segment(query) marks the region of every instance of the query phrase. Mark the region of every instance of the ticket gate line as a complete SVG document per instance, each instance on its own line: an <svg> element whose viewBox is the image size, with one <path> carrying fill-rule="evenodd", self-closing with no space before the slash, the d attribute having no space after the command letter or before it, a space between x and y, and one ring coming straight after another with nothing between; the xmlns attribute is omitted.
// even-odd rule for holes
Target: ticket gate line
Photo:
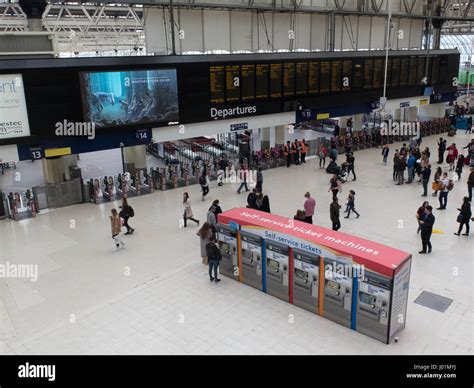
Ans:
<svg viewBox="0 0 474 388"><path fill-rule="evenodd" d="M319 299L318 313L320 316L324 316L324 287L321 285L324 284L325 279L325 275L324 270L325 266L324 257L320 256L319 277Z"/></svg>
<svg viewBox="0 0 474 388"><path fill-rule="evenodd" d="M351 328L352 330L356 330L357 324L357 301L359 289L358 283L358 279L355 275L353 278L352 290L353 288L351 314L352 312L351 321Z"/></svg>

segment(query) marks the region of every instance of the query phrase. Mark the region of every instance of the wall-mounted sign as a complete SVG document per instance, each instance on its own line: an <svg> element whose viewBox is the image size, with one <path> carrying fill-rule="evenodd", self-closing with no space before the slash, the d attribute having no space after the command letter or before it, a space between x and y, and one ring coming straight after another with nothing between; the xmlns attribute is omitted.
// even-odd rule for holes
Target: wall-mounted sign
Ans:
<svg viewBox="0 0 474 388"><path fill-rule="evenodd" d="M230 126L230 130L232 131L247 130L248 128L248 123L240 123L236 124L231 124Z"/></svg>
<svg viewBox="0 0 474 388"><path fill-rule="evenodd" d="M0 74L0 140L21 137L30 136L30 131L28 119L26 102L25 98L22 75L20 74Z"/></svg>
<svg viewBox="0 0 474 388"><path fill-rule="evenodd" d="M327 119L331 116L330 115L329 113L319 113L321 114L317 114L316 119L319 120Z"/></svg>
<svg viewBox="0 0 474 388"><path fill-rule="evenodd" d="M421 106L422 105L427 105L429 104L429 100L427 99L423 99L419 101L419 105Z"/></svg>
<svg viewBox="0 0 474 388"><path fill-rule="evenodd" d="M408 101L404 102L401 102L400 104L400 108L410 107L408 106L410 106L410 102Z"/></svg>
<svg viewBox="0 0 474 388"><path fill-rule="evenodd" d="M45 157L56 157L60 156L69 155L72 153L71 147L65 147L63 148L46 149L45 152Z"/></svg>
<svg viewBox="0 0 474 388"><path fill-rule="evenodd" d="M41 147L31 147L29 148L31 159L33 160L37 160L42 159L43 155L43 152Z"/></svg>

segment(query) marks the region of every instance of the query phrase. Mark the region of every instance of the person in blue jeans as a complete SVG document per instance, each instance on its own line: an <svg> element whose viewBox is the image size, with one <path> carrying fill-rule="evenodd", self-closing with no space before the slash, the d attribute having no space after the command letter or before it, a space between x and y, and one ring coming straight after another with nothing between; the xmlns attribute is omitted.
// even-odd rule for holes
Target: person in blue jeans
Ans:
<svg viewBox="0 0 474 388"><path fill-rule="evenodd" d="M448 187L450 182L449 181L447 172L444 172L442 177L441 180L442 187L439 193L439 199L440 207L436 209L439 210L445 210L447 205L448 199L449 189Z"/></svg>
<svg viewBox="0 0 474 388"><path fill-rule="evenodd" d="M350 212L353 211L359 219L360 215L355 209L355 192L354 190L350 190L349 195L347 199L348 202L347 203L345 213L347 213L347 215L343 218L349 218L350 216Z"/></svg>
<svg viewBox="0 0 474 388"><path fill-rule="evenodd" d="M217 283L221 281L218 277L218 271L219 263L222 258L221 252L217 246L214 238L212 238L206 246L206 252L208 257L209 273L210 281L213 281Z"/></svg>
<svg viewBox="0 0 474 388"><path fill-rule="evenodd" d="M243 188L245 188L246 192L250 191L248 188L247 184L247 180L248 170L244 167L246 166L242 165L239 174L239 176L241 183L237 191L238 195L242 189Z"/></svg>
<svg viewBox="0 0 474 388"><path fill-rule="evenodd" d="M415 167L416 159L413 153L414 152L410 152L410 155L407 161L408 175L408 179L407 184L412 183L413 179L414 181L415 171L414 172Z"/></svg>

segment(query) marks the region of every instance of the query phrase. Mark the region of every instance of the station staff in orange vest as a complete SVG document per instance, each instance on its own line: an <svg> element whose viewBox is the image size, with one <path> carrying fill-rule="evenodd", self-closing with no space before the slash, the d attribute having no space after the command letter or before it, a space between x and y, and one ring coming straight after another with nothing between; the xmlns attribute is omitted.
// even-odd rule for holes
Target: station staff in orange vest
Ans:
<svg viewBox="0 0 474 388"><path fill-rule="evenodd" d="M287 168L289 168L291 163L291 146L290 141L287 141L287 143L283 148L283 153L286 158L287 166Z"/></svg>
<svg viewBox="0 0 474 388"><path fill-rule="evenodd" d="M301 156L301 164L306 163L305 158L307 153L307 149L308 149L307 145L305 141L305 139L303 139L300 144L301 150L300 152Z"/></svg>

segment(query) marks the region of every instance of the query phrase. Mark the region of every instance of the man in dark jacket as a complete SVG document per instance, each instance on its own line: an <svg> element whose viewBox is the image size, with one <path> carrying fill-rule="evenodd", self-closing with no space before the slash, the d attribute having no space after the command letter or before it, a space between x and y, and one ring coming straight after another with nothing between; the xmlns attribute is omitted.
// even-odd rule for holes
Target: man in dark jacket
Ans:
<svg viewBox="0 0 474 388"><path fill-rule="evenodd" d="M425 214L423 218L419 222L421 231L422 249L419 254L431 253L432 247L430 240L433 228L435 222L435 218L431 211L433 210L432 206L426 206L425 210ZM428 247L428 252L427 250Z"/></svg>
<svg viewBox="0 0 474 388"><path fill-rule="evenodd" d="M468 189L468 193L469 201L472 202L472 193L474 186L474 167L471 167L470 172L467 183Z"/></svg>
<svg viewBox="0 0 474 388"><path fill-rule="evenodd" d="M210 282L214 281L217 283L221 281L218 277L218 271L219 263L222 258L221 252L217 246L215 240L211 238L210 242L206 246L206 251L208 258L209 272Z"/></svg>
<svg viewBox="0 0 474 388"><path fill-rule="evenodd" d="M431 173L431 165L428 165L422 169L421 176L422 183L424 191L422 195L426 197L427 196L428 184L430 179Z"/></svg>
<svg viewBox="0 0 474 388"><path fill-rule="evenodd" d="M442 164L444 159L444 154L446 150L446 143L445 141L441 136L438 142L438 164Z"/></svg>
<svg viewBox="0 0 474 388"><path fill-rule="evenodd" d="M257 190L258 189L254 188L251 193L250 192L247 198L247 208L254 209L256 209L257 191Z"/></svg>
<svg viewBox="0 0 474 388"><path fill-rule="evenodd" d="M347 155L346 159L347 167L347 178L349 178L349 174L352 172L354 179L353 177L353 181L356 181L355 166L355 159L352 151Z"/></svg>
<svg viewBox="0 0 474 388"><path fill-rule="evenodd" d="M335 231L339 230L341 226L340 221L340 210L341 206L338 204L338 200L336 196L335 198L334 196L333 201L330 205L330 216L332 223L332 230L336 230Z"/></svg>

